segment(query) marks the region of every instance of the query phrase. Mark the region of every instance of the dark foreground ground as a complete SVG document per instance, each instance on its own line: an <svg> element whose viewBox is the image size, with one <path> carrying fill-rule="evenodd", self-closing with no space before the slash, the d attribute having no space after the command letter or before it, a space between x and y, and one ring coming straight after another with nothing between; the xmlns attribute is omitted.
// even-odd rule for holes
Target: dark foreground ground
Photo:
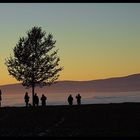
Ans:
<svg viewBox="0 0 140 140"><path fill-rule="evenodd" d="M95 104L91 105L71 106L73 107L67 106L48 106L44 108L40 107L36 108L14 107L6 107L0 108L0 136L50 136L55 137L55 136L59 137L63 136L72 137L78 136L83 137L93 136L100 137L109 137L116 136L114 137L123 136L140 136L140 103L124 103L120 104Z"/></svg>

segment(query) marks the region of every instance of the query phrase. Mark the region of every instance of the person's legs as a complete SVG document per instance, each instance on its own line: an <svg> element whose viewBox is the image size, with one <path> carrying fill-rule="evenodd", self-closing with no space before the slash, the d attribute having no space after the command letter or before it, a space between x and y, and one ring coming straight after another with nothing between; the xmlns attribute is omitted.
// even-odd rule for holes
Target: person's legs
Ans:
<svg viewBox="0 0 140 140"><path fill-rule="evenodd" d="M45 100L43 103L43 106L46 106Z"/></svg>
<svg viewBox="0 0 140 140"><path fill-rule="evenodd" d="M26 102L26 108L28 106L28 102Z"/></svg>

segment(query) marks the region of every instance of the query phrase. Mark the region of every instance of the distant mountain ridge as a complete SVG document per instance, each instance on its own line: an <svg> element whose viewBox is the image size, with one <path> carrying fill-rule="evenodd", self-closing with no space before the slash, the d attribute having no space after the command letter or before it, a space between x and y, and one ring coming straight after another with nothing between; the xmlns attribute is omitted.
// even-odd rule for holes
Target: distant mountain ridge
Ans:
<svg viewBox="0 0 140 140"><path fill-rule="evenodd" d="M56 93L77 92L121 92L126 91L124 92L131 91L140 91L140 74L132 74L134 75L130 75L122 77L116 77L105 79L94 80L86 81L59 81L53 85L49 87L45 87L41 88L37 87L36 90L38 92ZM10 85L1 85L0 88L1 89L4 91L12 94L13 93L26 93L24 92L28 90L20 84L12 84Z"/></svg>

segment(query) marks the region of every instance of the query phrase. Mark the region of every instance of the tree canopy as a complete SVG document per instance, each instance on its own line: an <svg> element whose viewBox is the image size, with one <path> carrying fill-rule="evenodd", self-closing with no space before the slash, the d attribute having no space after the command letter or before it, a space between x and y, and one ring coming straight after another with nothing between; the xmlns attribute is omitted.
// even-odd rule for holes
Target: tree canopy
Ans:
<svg viewBox="0 0 140 140"><path fill-rule="evenodd" d="M57 55L58 51L58 49L53 51L51 50L56 47L55 46L56 40L53 40L53 36L52 34L48 34L46 38L46 33L47 32L43 31L41 27L33 27L32 29L27 32L27 36L25 37L21 37L16 45L13 50L14 56L10 56L10 57L6 59L6 64L10 75L11 75L19 81L22 81L23 86L30 87L32 87L34 93L34 90L35 86L41 86L50 85L52 84L58 79L59 75L58 73L64 68L60 67L59 68L59 63L60 59Z"/></svg>

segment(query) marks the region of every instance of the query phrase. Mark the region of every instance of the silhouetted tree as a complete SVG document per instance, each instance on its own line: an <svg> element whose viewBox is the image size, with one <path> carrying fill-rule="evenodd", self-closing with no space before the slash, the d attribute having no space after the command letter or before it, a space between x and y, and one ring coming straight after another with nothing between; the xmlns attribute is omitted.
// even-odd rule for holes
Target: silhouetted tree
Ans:
<svg viewBox="0 0 140 140"><path fill-rule="evenodd" d="M54 50L52 53L52 49L56 47L55 46L56 41L54 39L53 41L53 36L52 34L48 34L46 38L46 33L44 30L43 32L41 27L33 27L32 29L27 32L27 36L25 37L21 37L16 45L13 50L14 54L13 58L10 54L10 57L6 59L6 64L10 75L11 75L17 79L18 81L22 81L23 86L30 87L32 87L32 95L33 107L34 105L34 99L33 99L35 91L35 87L38 86L44 86L53 84L58 78L59 76L58 72L62 70L64 68L60 67L59 66L58 68L60 59L57 55L58 50Z"/></svg>

